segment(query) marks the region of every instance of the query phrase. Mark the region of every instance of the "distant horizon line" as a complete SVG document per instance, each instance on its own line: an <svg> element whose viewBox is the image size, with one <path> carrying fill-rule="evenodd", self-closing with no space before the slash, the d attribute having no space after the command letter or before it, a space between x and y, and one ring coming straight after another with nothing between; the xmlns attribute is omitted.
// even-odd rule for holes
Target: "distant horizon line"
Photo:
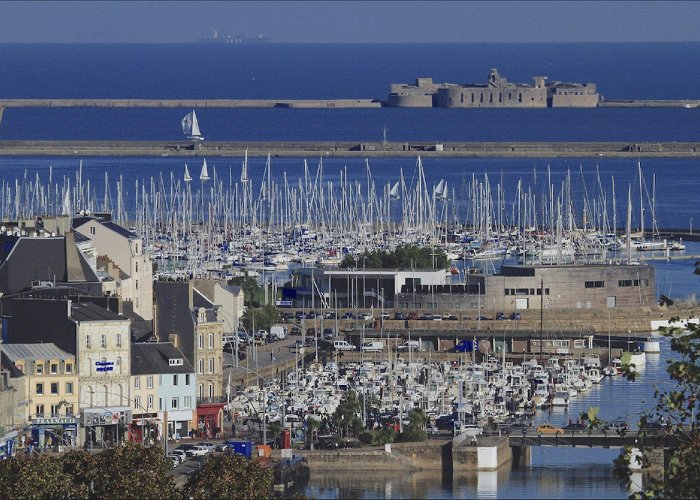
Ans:
<svg viewBox="0 0 700 500"><path fill-rule="evenodd" d="M290 45L439 45L471 45L475 44L502 45L538 44L546 45L594 44L685 44L700 43L700 39L696 40L658 41L496 41L427 41L357 42L341 42L337 41L329 42L278 41L230 43L213 43L207 40L203 41L165 41L161 42L145 41L64 41L57 42L53 41L0 41L0 45L206 45L211 46Z"/></svg>

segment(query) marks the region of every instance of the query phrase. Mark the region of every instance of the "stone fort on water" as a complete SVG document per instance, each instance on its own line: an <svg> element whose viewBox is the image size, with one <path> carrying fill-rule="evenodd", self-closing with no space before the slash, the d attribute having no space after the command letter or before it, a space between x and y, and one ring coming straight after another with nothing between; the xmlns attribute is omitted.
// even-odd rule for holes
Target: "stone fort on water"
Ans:
<svg viewBox="0 0 700 500"><path fill-rule="evenodd" d="M417 78L415 84L396 83L391 85L387 103L391 107L406 107L477 108L530 108L563 107L596 108L601 100L595 83L569 83L557 81L547 82L547 76L534 76L532 84L514 83L501 76L496 68L491 68L486 84L435 83L431 78Z"/></svg>

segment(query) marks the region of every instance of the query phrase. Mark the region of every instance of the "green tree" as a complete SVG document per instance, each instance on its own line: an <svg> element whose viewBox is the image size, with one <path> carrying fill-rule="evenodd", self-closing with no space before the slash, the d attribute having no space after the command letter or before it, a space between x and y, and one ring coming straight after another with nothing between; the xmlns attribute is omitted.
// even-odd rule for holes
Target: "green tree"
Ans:
<svg viewBox="0 0 700 500"><path fill-rule="evenodd" d="M347 255L338 266L342 268L368 268L366 269L387 268L444 269L448 267L449 263L445 251L439 248L432 247L420 247L413 245L401 245L391 252L383 250L377 250L370 252L365 252L355 255Z"/></svg>
<svg viewBox="0 0 700 500"><path fill-rule="evenodd" d="M170 465L159 447L147 448L134 444L128 444L123 446L107 450L95 455L82 451L74 451L57 456L42 455L32 458L22 456L0 461L0 498L93 498L97 499L128 498L173 498L180 495L171 477L166 475Z"/></svg>
<svg viewBox="0 0 700 500"><path fill-rule="evenodd" d="M0 462L0 499L37 499L60 498L87 498L89 490L86 484L76 484L71 476L64 473L62 461L58 458L47 455L41 455L36 457L24 456L17 456Z"/></svg>
<svg viewBox="0 0 700 500"><path fill-rule="evenodd" d="M201 499L218 499L223 498L246 499L265 499L271 497L272 485L272 475L271 470L255 460L249 460L238 454L228 452L209 458L202 467L189 477L184 487L184 492L188 498Z"/></svg>
<svg viewBox="0 0 700 500"><path fill-rule="evenodd" d="M319 421L313 418L308 418L306 421L306 430L305 439L310 449L313 449L313 444L316 440L316 436L321 425Z"/></svg>
<svg viewBox="0 0 700 500"><path fill-rule="evenodd" d="M259 304L260 297L262 293L262 287L259 286L256 278L249 276L246 270L245 276L238 276L230 279L227 283L232 286L239 286L242 288L244 295L244 304L249 306L255 304L253 303Z"/></svg>
<svg viewBox="0 0 700 500"><path fill-rule="evenodd" d="M272 324L276 323L279 319L279 313L274 305L269 304L259 308L256 308L249 306L244 313L241 322L248 332L252 333L255 331L262 329L269 331Z"/></svg>
<svg viewBox="0 0 700 500"><path fill-rule="evenodd" d="M355 391L349 390L342 399L336 410L332 416L333 423L337 426L340 431L340 437L355 437L358 432L362 429L362 421L360 417L361 411L361 403Z"/></svg>
<svg viewBox="0 0 700 500"><path fill-rule="evenodd" d="M99 472L96 476L94 482L94 496L98 498L171 498L177 495L177 489L171 477L165 474L171 467L170 459L163 457L163 449L159 447L144 447L138 444L128 443L123 446L108 449L98 454L96 468Z"/></svg>
<svg viewBox="0 0 700 500"><path fill-rule="evenodd" d="M662 477L651 478L646 482L645 490L631 496L637 498L698 498L700 494L698 483L698 471L700 471L700 437L698 430L700 383L700 326L689 323L686 331L674 326L662 332L671 339L671 349L680 355L680 359L668 360L667 371L675 384L668 389L654 391L657 402L654 409L647 415L642 416L639 426L643 434L648 422L652 420L666 422L666 434L672 434L678 445L666 464ZM615 473L630 486L630 457L629 450L625 450L615 462ZM634 380L636 373L633 366L624 372L628 379Z"/></svg>

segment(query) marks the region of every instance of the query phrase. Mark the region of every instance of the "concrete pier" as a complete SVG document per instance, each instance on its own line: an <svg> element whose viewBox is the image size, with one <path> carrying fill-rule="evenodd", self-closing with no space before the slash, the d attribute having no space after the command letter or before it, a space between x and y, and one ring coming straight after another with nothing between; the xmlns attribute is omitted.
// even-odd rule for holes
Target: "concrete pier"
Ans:
<svg viewBox="0 0 700 500"><path fill-rule="evenodd" d="M0 156L163 156L184 157L201 156L218 157L241 156L247 151L249 156L266 156L307 157L311 156L344 157L458 157L484 158L515 157L547 158L552 157L675 158L700 158L700 142L646 143L602 142L449 142L441 143L417 141L413 142L395 142L307 141L303 142L253 141L224 142L218 141L206 141L196 144L186 141L50 141L0 141Z"/></svg>
<svg viewBox="0 0 700 500"><path fill-rule="evenodd" d="M382 108L382 102L376 99L311 99L307 100L291 99L154 99L0 99L0 107L15 108L46 108L85 107L108 108L249 108L320 108L324 109L343 108Z"/></svg>

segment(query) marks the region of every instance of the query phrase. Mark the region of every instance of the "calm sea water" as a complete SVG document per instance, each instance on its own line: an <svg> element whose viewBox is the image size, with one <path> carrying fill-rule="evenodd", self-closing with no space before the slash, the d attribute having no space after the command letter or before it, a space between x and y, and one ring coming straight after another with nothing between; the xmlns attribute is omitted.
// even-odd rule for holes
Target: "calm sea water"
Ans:
<svg viewBox="0 0 700 500"><path fill-rule="evenodd" d="M0 45L0 98L228 98L241 99L386 98L390 84L428 76L439 82L484 83L490 68L495 67L512 82L530 82L532 76L545 74L552 80L597 83L600 92L609 99L693 99L700 95L700 50L700 43L677 44L506 44L356 45ZM696 141L700 136L700 110L672 109L409 110L405 109L327 110L265 109L197 109L203 134L210 140L260 141L269 140L381 140L384 127L390 141ZM313 476L306 494L319 498L396 498L427 497L456 498L491 496L518 498L606 498L626 496L610 472L615 450L578 450L544 448L533 450L531 468L454 476L339 473ZM428 186L446 178L459 200L470 177L488 175L492 183L503 182L508 206L512 203L518 179L537 190L545 186L548 165L556 186L570 170L576 199L581 200L584 185L592 197L596 192L596 168L600 173L602 189L610 194L613 175L617 186L619 226L623 226L627 186L632 185L635 208L639 198L637 163L634 159L427 159L424 163ZM0 140L44 139L65 140L180 140L183 110L173 109L8 109L0 124ZM649 191L653 174L657 174L655 208L659 226L683 229L700 224L700 173L698 160L643 160L642 167ZM574 401L567 411L538 414L538 419L561 423L592 406L600 406L603 418L626 416L633 420L652 399L653 385L665 383L665 353L650 358L638 382L608 381ZM83 158L84 180L90 179L96 199L101 199L105 172L109 172L113 197L116 178L123 175L126 205L133 204L135 183L162 175L167 183L171 172L181 179L184 160L173 158ZM80 158L0 158L0 177L8 184L37 176L46 184L50 165L55 181L74 180ZM657 291L681 297L698 291L699 285L689 260L657 263ZM417 171L415 159L371 159L371 173L378 186L397 178L402 169L409 183ZM325 158L324 178L336 181L345 166L352 179L364 179L365 165L362 159ZM209 163L222 179L239 179L242 158L211 159ZM291 180L304 174L302 159L274 158L272 165L277 180L285 171ZM250 176L261 179L265 160L251 159ZM687 253L700 254L700 245L689 243ZM309 159L314 172L319 159Z"/></svg>

